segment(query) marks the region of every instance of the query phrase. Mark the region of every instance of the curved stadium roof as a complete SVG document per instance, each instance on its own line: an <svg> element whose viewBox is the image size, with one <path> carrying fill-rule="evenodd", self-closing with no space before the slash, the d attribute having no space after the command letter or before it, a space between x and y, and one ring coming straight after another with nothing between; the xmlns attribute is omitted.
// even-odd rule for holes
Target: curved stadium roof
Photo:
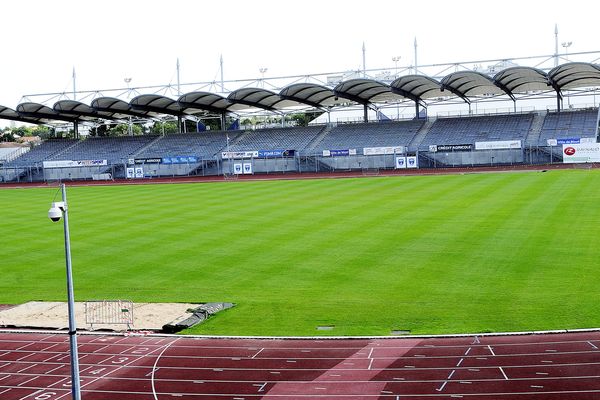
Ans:
<svg viewBox="0 0 600 400"><path fill-rule="evenodd" d="M36 103L20 103L15 110L0 105L0 118L31 123L48 123L56 120L73 122L94 119L123 119L131 116L145 118L167 115L183 116L201 111L222 114L253 108L259 108L275 112L304 105L316 108L331 107L348 101L364 105L409 99L417 104L425 104L425 100L458 97L468 102L477 97L506 95L516 102L515 94L524 94L534 91L555 91L560 99L562 91L585 87L600 87L600 65L580 62L562 64L546 73L538 69L529 67L513 67L502 70L493 77L475 71L459 71L447 75L440 81L424 75L408 75L400 77L388 84L373 79L361 78L343 81L332 89L325 86L311 83L295 83L284 88L278 93L261 88L243 88L231 92L227 98L214 93L197 91L185 94L176 99L153 94L143 94L127 102L113 97L102 97L93 100L89 106L82 103L70 100L56 102L52 108Z"/></svg>

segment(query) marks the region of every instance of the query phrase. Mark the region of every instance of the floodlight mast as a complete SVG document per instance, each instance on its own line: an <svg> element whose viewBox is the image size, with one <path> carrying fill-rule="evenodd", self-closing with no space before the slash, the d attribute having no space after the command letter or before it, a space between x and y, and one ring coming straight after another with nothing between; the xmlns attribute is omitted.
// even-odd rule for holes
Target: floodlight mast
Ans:
<svg viewBox="0 0 600 400"><path fill-rule="evenodd" d="M48 215L52 221L56 222L60 219L60 215L57 211L62 212L64 232L65 253L67 282L68 308L69 326L68 330L70 345L71 390L73 400L81 400L79 369L77 343L77 336L74 309L74 299L72 275L71 253L70 244L70 237L68 219L68 210L65 183L61 184L62 202L53 203Z"/></svg>

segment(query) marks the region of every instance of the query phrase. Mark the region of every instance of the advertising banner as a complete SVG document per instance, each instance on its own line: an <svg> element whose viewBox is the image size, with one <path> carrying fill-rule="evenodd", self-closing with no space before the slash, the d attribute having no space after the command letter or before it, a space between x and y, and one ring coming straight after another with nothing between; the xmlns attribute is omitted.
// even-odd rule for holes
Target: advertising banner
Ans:
<svg viewBox="0 0 600 400"><path fill-rule="evenodd" d="M143 168L141 167L135 167L135 178L143 178L144 176Z"/></svg>
<svg viewBox="0 0 600 400"><path fill-rule="evenodd" d="M244 173L243 172L243 164L241 163L236 163L234 164L233 173L237 175Z"/></svg>
<svg viewBox="0 0 600 400"><path fill-rule="evenodd" d="M195 156L170 156L168 157L163 157L161 160L163 164L182 164L195 163L199 162L199 158Z"/></svg>
<svg viewBox="0 0 600 400"><path fill-rule="evenodd" d="M563 144L563 163L587 163L600 162L600 143L587 143L583 144Z"/></svg>
<svg viewBox="0 0 600 400"><path fill-rule="evenodd" d="M75 161L71 160L60 160L58 161L43 161L43 168L66 168L79 167L102 166L107 166L107 160L79 160Z"/></svg>
<svg viewBox="0 0 600 400"><path fill-rule="evenodd" d="M407 168L406 157L396 157L396 169L405 169Z"/></svg>
<svg viewBox="0 0 600 400"><path fill-rule="evenodd" d="M453 144L451 145L437 145L436 148L437 148L437 152L449 152L468 151L472 151L473 146L471 145L473 144Z"/></svg>
<svg viewBox="0 0 600 400"><path fill-rule="evenodd" d="M417 156L408 156L406 161L407 167L408 168L418 168Z"/></svg>
<svg viewBox="0 0 600 400"><path fill-rule="evenodd" d="M397 154L401 154L405 153L407 147L403 146L396 146L394 147L371 147L363 148L363 154L366 155L382 155Z"/></svg>
<svg viewBox="0 0 600 400"><path fill-rule="evenodd" d="M253 172L252 163L243 163L243 174L252 174Z"/></svg>
<svg viewBox="0 0 600 400"><path fill-rule="evenodd" d="M221 153L223 159L236 159L253 158L257 158L258 156L258 151L246 151L234 152L230 151L228 152L226 151Z"/></svg>
<svg viewBox="0 0 600 400"><path fill-rule="evenodd" d="M135 169L132 167L127 167L126 170L126 177L129 179L131 179L135 177Z"/></svg>
<svg viewBox="0 0 600 400"><path fill-rule="evenodd" d="M520 149L522 146L521 140L511 140L507 141L501 141L479 142L475 142L475 150L488 150L511 149Z"/></svg>
<svg viewBox="0 0 600 400"><path fill-rule="evenodd" d="M272 158L293 157L295 154L295 150L259 150L258 153L257 157L260 158Z"/></svg>
<svg viewBox="0 0 600 400"><path fill-rule="evenodd" d="M580 144L581 142L580 138L576 137L572 138L558 138L556 139L557 145L574 144Z"/></svg>
<svg viewBox="0 0 600 400"><path fill-rule="evenodd" d="M137 164L157 164L162 162L162 159L160 158L141 158L137 159L134 159L134 163Z"/></svg>

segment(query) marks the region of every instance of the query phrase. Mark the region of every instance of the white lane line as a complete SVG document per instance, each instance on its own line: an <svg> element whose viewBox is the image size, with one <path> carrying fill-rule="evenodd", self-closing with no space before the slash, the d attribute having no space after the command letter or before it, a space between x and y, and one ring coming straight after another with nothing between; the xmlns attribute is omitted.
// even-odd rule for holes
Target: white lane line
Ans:
<svg viewBox="0 0 600 400"><path fill-rule="evenodd" d="M374 359L370 359L370 361L369 365L368 370L372 370L372 367Z"/></svg>
<svg viewBox="0 0 600 400"><path fill-rule="evenodd" d="M371 359L372 357L372 353L373 355L374 348L371 348L369 353L368 358Z"/></svg>
<svg viewBox="0 0 600 400"><path fill-rule="evenodd" d="M258 352L254 354L251 358L254 359L264 350L264 348L260 348L262 349L258 350Z"/></svg>
<svg viewBox="0 0 600 400"><path fill-rule="evenodd" d="M464 360L464 358L461 358L457 364L456 366L459 367L461 365Z"/></svg>
<svg viewBox="0 0 600 400"><path fill-rule="evenodd" d="M447 383L447 381L444 381L440 387L441 388L437 388L436 391L440 392L443 391L443 390Z"/></svg>
<svg viewBox="0 0 600 400"><path fill-rule="evenodd" d="M468 355L471 350L471 347L469 347L464 354L465 356Z"/></svg>
<svg viewBox="0 0 600 400"><path fill-rule="evenodd" d="M505 379L505 380L509 380L502 367L499 367L500 370Z"/></svg>
<svg viewBox="0 0 600 400"><path fill-rule="evenodd" d="M493 350L491 346L489 345L487 346L492 355L492 356L496 356L496 355Z"/></svg>
<svg viewBox="0 0 600 400"><path fill-rule="evenodd" d="M264 384L259 387L258 392L263 392L268 383L269 382L265 382Z"/></svg>
<svg viewBox="0 0 600 400"><path fill-rule="evenodd" d="M158 399L155 388L155 371L157 370L157 366L158 362L163 354L164 354L169 347L179 340L179 338L176 338L176 339L168 343L157 357L153 366L151 378L151 384L154 400L158 400Z"/></svg>
<svg viewBox="0 0 600 400"><path fill-rule="evenodd" d="M475 340L471 343L474 344L480 344L480 341L478 336L475 336L474 339Z"/></svg>
<svg viewBox="0 0 600 400"><path fill-rule="evenodd" d="M587 341L587 342L593 349L597 349L599 348L590 341Z"/></svg>
<svg viewBox="0 0 600 400"><path fill-rule="evenodd" d="M435 390L440 392L443 391L444 388L448 382L448 380L450 380L456 371L457 370L452 370L445 381L444 381L440 387Z"/></svg>

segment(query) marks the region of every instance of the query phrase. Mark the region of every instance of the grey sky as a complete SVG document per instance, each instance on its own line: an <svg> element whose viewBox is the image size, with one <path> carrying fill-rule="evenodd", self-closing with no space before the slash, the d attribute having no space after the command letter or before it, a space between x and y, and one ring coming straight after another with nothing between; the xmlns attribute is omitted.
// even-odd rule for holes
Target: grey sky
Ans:
<svg viewBox="0 0 600 400"><path fill-rule="evenodd" d="M548 1L377 1L299 0L292 2L261 0L198 1L116 0L91 1L83 0L20 0L3 3L0 24L0 35L3 39L0 81L0 105L15 108L24 94L72 91L72 68L76 69L78 90L124 87L124 77L132 77L132 86L174 83L176 58L180 58L182 83L219 80L219 56L223 54L225 80L259 77L259 68L267 66L266 76L319 73L357 69L362 65L361 47L364 41L367 49L367 68L392 67L392 56L402 56L399 66L413 64L413 39L418 38L419 64L424 64L548 54L554 53L554 24L559 24L559 41L573 41L570 52L599 50L597 20L600 8L597 2L574 0L568 2Z"/></svg>

